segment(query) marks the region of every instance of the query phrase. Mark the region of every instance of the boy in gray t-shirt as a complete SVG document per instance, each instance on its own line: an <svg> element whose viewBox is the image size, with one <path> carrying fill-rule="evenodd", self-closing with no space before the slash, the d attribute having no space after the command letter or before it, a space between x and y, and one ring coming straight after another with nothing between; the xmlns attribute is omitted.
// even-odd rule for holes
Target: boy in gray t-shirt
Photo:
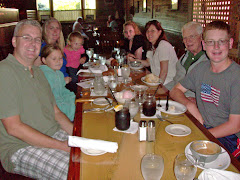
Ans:
<svg viewBox="0 0 240 180"><path fill-rule="evenodd" d="M213 21L206 26L203 35L203 47L207 54L211 62L206 61L201 63L179 83L174 87L170 93L171 97L177 101L185 105L190 113L212 133L235 157L240 157L240 139L239 141L240 133L240 96L239 92L240 84L240 66L231 60L228 56L229 49L231 49L233 44L233 40L230 36L230 27L224 21ZM183 94L189 89L196 92L197 105L187 99Z"/></svg>

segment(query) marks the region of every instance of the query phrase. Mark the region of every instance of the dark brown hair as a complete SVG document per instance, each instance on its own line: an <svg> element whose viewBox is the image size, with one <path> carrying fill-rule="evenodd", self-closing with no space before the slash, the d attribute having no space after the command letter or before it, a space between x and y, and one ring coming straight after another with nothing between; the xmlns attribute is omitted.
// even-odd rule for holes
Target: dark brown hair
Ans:
<svg viewBox="0 0 240 180"><path fill-rule="evenodd" d="M153 21L149 21L145 26L145 32L148 30L151 25L154 25L159 32L161 30L162 32L158 39L154 45L151 45L155 48L157 48L160 41L163 40L168 41L164 31L160 23L156 20L151 20Z"/></svg>

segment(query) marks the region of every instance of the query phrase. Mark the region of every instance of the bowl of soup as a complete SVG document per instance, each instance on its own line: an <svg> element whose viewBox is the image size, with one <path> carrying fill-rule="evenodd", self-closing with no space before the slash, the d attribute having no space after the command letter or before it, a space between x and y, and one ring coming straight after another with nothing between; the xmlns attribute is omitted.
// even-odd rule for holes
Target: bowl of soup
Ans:
<svg viewBox="0 0 240 180"><path fill-rule="evenodd" d="M222 151L221 147L217 144L211 141L205 140L196 140L198 141L193 141L190 146L190 149L193 155L199 162L208 163L213 161L216 160L219 155Z"/></svg>

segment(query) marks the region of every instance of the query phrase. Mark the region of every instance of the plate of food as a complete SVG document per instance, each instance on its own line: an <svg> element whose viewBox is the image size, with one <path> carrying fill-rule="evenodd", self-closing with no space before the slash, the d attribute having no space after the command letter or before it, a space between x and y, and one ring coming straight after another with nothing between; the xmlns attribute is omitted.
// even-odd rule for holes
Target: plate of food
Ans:
<svg viewBox="0 0 240 180"><path fill-rule="evenodd" d="M156 86L162 83L161 79L155 75L151 73L152 74L149 74L141 78L141 81L150 86Z"/></svg>
<svg viewBox="0 0 240 180"><path fill-rule="evenodd" d="M166 110L166 102L168 101L164 100L161 100L160 102L161 108L160 106L160 111L166 113L166 114L177 115L185 113L187 110L186 106L185 106L182 104L175 101L173 101L169 100L169 107L167 111Z"/></svg>

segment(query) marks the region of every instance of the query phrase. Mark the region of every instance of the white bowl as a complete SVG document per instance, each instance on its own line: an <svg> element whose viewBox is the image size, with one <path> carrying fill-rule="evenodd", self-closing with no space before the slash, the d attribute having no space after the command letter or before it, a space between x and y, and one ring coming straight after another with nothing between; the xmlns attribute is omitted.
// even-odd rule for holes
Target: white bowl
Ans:
<svg viewBox="0 0 240 180"><path fill-rule="evenodd" d="M114 93L114 95L116 99L118 102L118 103L123 104L124 104L126 100L132 100L134 97L134 92L131 91L133 96L131 97L133 98L129 98L127 99L123 98L124 89L123 91Z"/></svg>

